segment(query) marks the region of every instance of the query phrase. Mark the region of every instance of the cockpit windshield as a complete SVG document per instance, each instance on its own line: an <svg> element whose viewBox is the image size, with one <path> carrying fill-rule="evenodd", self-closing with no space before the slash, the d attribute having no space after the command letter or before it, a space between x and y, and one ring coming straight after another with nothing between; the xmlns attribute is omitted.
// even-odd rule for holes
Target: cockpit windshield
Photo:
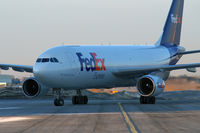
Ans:
<svg viewBox="0 0 200 133"><path fill-rule="evenodd" d="M42 62L49 62L49 58L44 58L43 57Z"/></svg>
<svg viewBox="0 0 200 133"><path fill-rule="evenodd" d="M43 63L50 62L55 63L59 63L58 59L54 57L50 58L39 58L35 61L38 63Z"/></svg>

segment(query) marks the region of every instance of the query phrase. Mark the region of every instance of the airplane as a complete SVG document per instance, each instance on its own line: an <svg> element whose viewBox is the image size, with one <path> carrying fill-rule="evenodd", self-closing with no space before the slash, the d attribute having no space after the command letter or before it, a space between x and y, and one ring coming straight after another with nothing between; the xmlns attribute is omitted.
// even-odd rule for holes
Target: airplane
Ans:
<svg viewBox="0 0 200 133"><path fill-rule="evenodd" d="M72 97L72 104L88 104L88 96L83 96L80 90L94 88L104 88L123 87L136 86L137 89L140 96L140 104L155 104L156 99L155 97L162 93L165 88L165 81L169 78L170 71L182 69L185 69L190 72L196 72L196 67L200 67L200 63L186 64L177 64L177 63L183 55L191 54L200 52L200 50L186 51L184 47L180 46L180 42L184 1L185 0L173 0L163 30L162 35L156 43L152 45L88 45L58 46L48 49L40 55L33 66L8 64L0 64L0 68L4 70L11 68L15 71L33 73L34 76L26 79L23 83L22 89L25 96L31 98L44 95L52 88L55 96L54 101L55 106L64 106L64 100L62 94L62 89L69 90L75 90L77 94Z"/></svg>

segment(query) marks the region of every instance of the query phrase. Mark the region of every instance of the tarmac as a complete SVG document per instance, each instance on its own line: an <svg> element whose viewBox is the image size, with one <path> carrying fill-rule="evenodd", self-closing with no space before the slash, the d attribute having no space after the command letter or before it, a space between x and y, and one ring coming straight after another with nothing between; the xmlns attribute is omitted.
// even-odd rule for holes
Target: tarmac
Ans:
<svg viewBox="0 0 200 133"><path fill-rule="evenodd" d="M62 107L57 107L53 105L53 99L49 98L45 99L0 99L0 133L183 133L187 132L194 133L200 133L200 99L185 99L183 96L182 98L168 99L158 99L155 105L140 105L138 99L128 100L99 100L89 99L89 103L86 105L72 105L70 99L65 99L65 105Z"/></svg>

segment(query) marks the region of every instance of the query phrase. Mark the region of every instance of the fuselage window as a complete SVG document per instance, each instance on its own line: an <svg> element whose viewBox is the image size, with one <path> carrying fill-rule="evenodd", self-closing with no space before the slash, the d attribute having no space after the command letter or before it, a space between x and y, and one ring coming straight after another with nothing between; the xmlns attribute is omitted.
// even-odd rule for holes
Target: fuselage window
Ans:
<svg viewBox="0 0 200 133"><path fill-rule="evenodd" d="M49 62L49 58L44 58L43 57L42 62Z"/></svg>
<svg viewBox="0 0 200 133"><path fill-rule="evenodd" d="M38 58L36 62L41 62L43 60L40 58Z"/></svg>

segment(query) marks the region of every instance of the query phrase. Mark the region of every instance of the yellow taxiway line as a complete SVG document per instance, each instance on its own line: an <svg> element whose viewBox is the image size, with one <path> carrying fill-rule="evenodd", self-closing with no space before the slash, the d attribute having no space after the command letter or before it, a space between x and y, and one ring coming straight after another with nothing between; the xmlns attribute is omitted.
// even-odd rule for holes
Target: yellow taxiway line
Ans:
<svg viewBox="0 0 200 133"><path fill-rule="evenodd" d="M121 111L124 118L124 119L128 125L129 127L131 132L134 133L138 133L136 129L133 124L129 118L127 114L124 110L121 104L122 103L118 103L119 106Z"/></svg>

